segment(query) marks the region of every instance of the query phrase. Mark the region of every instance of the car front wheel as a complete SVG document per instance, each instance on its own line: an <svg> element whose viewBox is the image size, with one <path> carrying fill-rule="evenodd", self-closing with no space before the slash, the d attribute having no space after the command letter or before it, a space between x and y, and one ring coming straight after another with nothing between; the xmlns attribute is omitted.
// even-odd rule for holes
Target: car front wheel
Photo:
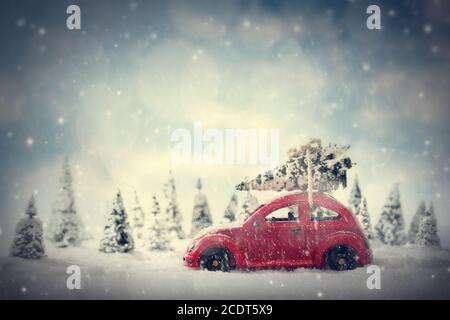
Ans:
<svg viewBox="0 0 450 320"><path fill-rule="evenodd" d="M205 269L209 271L217 271L228 272L230 269L229 256L226 250L222 249L214 249L208 251L201 257L200 261L200 265L201 269Z"/></svg>
<svg viewBox="0 0 450 320"><path fill-rule="evenodd" d="M332 248L328 251L326 260L328 265L330 269L338 271L351 270L357 268L357 255L353 249L343 245L339 245Z"/></svg>

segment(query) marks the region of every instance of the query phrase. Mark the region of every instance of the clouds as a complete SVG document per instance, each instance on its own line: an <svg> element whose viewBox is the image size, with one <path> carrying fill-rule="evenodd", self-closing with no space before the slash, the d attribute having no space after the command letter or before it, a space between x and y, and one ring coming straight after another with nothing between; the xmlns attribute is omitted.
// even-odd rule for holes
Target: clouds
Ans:
<svg viewBox="0 0 450 320"><path fill-rule="evenodd" d="M428 69L424 70L404 70L394 67L389 70L380 71L370 76L367 82L367 92L362 102L361 108L356 111L353 116L355 122L370 127L377 136L384 137L391 135L397 135L404 142L408 135L412 138L420 131L427 127L430 132L446 127L450 114L448 103L450 96L448 90L443 89L449 81L445 71ZM411 132L410 125L417 128L416 132ZM402 139L401 134L406 135ZM385 124L380 127L380 123Z"/></svg>

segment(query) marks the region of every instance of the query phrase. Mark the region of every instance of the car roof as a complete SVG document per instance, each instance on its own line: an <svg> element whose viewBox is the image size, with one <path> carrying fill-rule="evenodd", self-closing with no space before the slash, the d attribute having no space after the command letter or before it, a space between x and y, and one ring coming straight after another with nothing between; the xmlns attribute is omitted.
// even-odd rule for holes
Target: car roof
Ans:
<svg viewBox="0 0 450 320"><path fill-rule="evenodd" d="M283 200L290 199L288 200L294 199L300 201L307 201L308 199L308 193L306 192L293 192L295 193L290 193L281 195L277 197L271 199L264 204L268 204L276 202ZM337 200L332 196L328 194L313 192L313 199L330 200L333 202L340 204L338 200Z"/></svg>

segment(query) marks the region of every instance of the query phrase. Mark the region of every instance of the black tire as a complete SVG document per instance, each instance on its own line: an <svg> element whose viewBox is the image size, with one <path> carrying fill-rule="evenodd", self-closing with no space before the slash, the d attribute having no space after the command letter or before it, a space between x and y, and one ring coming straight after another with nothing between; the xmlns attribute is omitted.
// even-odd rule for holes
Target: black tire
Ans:
<svg viewBox="0 0 450 320"><path fill-rule="evenodd" d="M203 254L200 260L200 265L201 269L211 271L219 271L226 272L230 271L230 261L228 252L224 249L219 248L215 249L209 250Z"/></svg>
<svg viewBox="0 0 450 320"><path fill-rule="evenodd" d="M330 249L327 254L326 259L327 264L330 269L337 271L354 270L357 266L357 255L355 251L351 248L347 246L343 245L339 245Z"/></svg>

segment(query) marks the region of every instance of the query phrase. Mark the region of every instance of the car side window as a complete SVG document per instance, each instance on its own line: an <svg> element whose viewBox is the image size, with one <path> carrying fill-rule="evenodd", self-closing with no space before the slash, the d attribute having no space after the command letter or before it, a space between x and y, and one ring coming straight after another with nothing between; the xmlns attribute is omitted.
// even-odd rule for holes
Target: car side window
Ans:
<svg viewBox="0 0 450 320"><path fill-rule="evenodd" d="M309 209L310 215L312 221L320 221L337 220L341 218L341 216L336 212L332 210L319 206L314 206L313 208Z"/></svg>
<svg viewBox="0 0 450 320"><path fill-rule="evenodd" d="M281 222L298 221L298 207L297 205L293 205L291 206L285 207L275 210L269 214L265 217L265 220L271 222Z"/></svg>

